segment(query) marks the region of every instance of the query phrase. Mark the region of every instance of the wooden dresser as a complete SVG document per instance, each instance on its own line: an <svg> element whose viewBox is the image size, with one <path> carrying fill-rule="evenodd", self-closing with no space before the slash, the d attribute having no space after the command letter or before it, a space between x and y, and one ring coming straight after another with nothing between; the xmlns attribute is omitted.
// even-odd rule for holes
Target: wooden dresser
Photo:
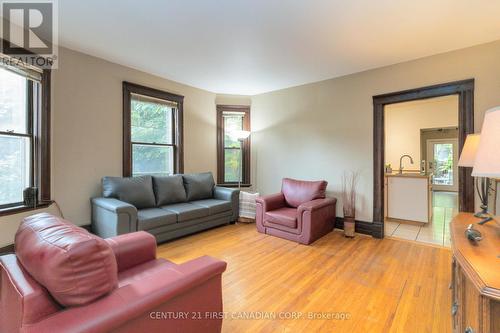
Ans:
<svg viewBox="0 0 500 333"><path fill-rule="evenodd" d="M468 213L461 213L450 223L450 229L453 255L452 262L452 324L453 332L480 333L500 333L500 225L493 221L481 226L476 223L481 220ZM475 228L482 233L483 239L476 245L469 242L464 233L469 224L475 224Z"/></svg>

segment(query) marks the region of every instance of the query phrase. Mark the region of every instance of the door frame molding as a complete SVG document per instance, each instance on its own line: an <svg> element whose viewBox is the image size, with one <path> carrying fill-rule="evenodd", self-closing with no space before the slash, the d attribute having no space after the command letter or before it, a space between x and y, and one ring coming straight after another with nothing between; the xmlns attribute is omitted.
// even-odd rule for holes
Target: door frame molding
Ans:
<svg viewBox="0 0 500 333"><path fill-rule="evenodd" d="M461 152L467 135L474 132L474 79L463 80L385 94L373 96L373 108L374 112L373 125L373 176L374 180L373 189L374 193L373 202L373 235L377 238L384 238L384 172L385 150L385 122L384 111L385 105L397 103L431 98L452 95L458 95L459 99L459 111L458 109L459 129L459 152ZM472 168L462 168L459 168L459 211L474 212L474 182L471 174Z"/></svg>

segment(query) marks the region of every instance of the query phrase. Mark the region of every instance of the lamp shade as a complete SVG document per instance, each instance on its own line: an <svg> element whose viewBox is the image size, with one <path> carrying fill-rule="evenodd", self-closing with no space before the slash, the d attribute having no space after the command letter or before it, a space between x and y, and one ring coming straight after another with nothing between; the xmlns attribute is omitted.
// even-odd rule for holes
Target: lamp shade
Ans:
<svg viewBox="0 0 500 333"><path fill-rule="evenodd" d="M230 133L230 135L234 138L238 140L243 140L249 137L251 133L250 131L238 130Z"/></svg>
<svg viewBox="0 0 500 333"><path fill-rule="evenodd" d="M467 137L458 162L458 166L463 167L474 167L476 156L480 138L480 134L469 134Z"/></svg>
<svg viewBox="0 0 500 333"><path fill-rule="evenodd" d="M484 118L481 134L473 170L472 175L477 177L500 178L500 107L496 107L487 111Z"/></svg>

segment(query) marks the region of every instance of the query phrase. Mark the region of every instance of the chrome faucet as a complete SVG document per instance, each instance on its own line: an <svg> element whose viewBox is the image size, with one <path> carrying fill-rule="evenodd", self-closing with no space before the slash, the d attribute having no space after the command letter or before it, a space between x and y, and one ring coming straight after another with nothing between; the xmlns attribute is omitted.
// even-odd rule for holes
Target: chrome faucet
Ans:
<svg viewBox="0 0 500 333"><path fill-rule="evenodd" d="M404 157L408 157L410 159L410 163L413 164L414 164L414 162L411 156L406 154L404 156L403 154L400 158L399 174L402 174L403 172L403 167L402 162Z"/></svg>

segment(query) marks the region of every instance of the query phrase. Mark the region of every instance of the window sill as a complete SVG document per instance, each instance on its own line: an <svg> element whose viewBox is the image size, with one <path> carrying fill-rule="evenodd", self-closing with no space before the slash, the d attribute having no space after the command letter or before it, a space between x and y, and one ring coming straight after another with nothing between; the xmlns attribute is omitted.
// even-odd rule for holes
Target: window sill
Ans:
<svg viewBox="0 0 500 333"><path fill-rule="evenodd" d="M238 188L238 184L230 183L226 183L228 184L217 184L217 186L231 188ZM252 184L241 184L240 187L243 188L247 188L252 186Z"/></svg>
<svg viewBox="0 0 500 333"><path fill-rule="evenodd" d="M23 206L25 205L16 206L0 209L0 216L14 215L15 214L31 211L46 208L50 206L53 202L54 201L45 201L43 202L39 202L39 203L35 208L33 207Z"/></svg>

